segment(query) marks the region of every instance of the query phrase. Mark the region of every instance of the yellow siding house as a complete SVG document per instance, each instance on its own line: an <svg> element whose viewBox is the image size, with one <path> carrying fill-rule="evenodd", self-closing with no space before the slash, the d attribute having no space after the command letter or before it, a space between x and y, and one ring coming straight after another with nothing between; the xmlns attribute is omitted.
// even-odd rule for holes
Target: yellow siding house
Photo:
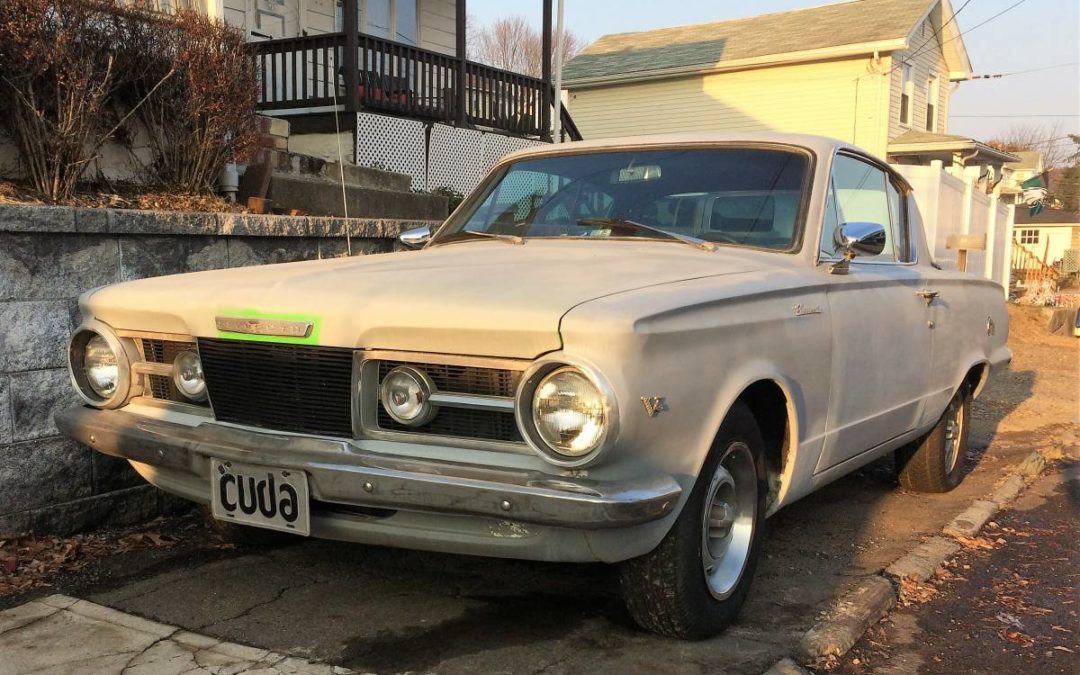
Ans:
<svg viewBox="0 0 1080 675"><path fill-rule="evenodd" d="M924 160L929 146L939 159L950 160L952 153L975 149L985 154L992 150L970 139L947 135L948 103L956 82L970 78L971 66L949 0L854 0L816 7L705 24L603 36L566 65L563 78L571 113L585 138L700 130L770 130L819 134L847 141L902 164L906 155Z"/></svg>

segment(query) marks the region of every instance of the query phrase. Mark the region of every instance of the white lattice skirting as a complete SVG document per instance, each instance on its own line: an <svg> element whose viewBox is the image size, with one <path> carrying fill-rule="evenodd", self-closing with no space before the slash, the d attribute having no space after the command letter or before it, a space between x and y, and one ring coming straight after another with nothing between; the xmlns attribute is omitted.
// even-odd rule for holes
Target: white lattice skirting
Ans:
<svg viewBox="0 0 1080 675"><path fill-rule="evenodd" d="M490 168L505 155L515 150L541 145L541 141L511 137L499 134L362 112L357 114L357 143L356 156L358 165L389 170L412 176L412 189L423 190L450 187L466 195L472 191Z"/></svg>

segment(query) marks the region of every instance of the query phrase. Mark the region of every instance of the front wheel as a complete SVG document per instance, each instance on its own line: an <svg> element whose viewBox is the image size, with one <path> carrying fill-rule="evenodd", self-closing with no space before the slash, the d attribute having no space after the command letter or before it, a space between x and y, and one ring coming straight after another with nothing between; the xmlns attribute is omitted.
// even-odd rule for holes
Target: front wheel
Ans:
<svg viewBox="0 0 1080 675"><path fill-rule="evenodd" d="M933 429L924 438L896 451L895 455L900 485L906 489L920 492L941 493L950 491L959 484L963 476L969 433L969 422L972 397L969 387L965 383L955 395Z"/></svg>
<svg viewBox="0 0 1080 675"><path fill-rule="evenodd" d="M682 511L671 530L655 550L622 564L620 578L622 593L629 612L636 622L645 629L667 636L684 639L703 639L717 634L735 619L748 594L760 551L766 489L762 439L754 417L745 406L736 403L721 427L712 450Z"/></svg>

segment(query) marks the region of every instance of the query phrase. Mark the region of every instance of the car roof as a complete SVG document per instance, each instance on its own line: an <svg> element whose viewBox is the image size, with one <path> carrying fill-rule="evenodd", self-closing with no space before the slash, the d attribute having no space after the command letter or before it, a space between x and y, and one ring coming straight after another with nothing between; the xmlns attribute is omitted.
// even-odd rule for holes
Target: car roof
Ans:
<svg viewBox="0 0 1080 675"><path fill-rule="evenodd" d="M525 158L570 152L616 150L661 146L731 144L745 143L750 144L778 144L802 147L824 156L842 148L854 150L864 154L868 153L836 139L816 135L772 132L683 132L677 133L631 136L553 144L545 144L509 153L503 160L517 160Z"/></svg>

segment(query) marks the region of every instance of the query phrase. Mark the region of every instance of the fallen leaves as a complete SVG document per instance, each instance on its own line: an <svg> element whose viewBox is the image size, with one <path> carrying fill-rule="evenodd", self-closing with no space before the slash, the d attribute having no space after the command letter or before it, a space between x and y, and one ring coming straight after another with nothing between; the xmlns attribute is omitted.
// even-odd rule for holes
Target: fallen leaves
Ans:
<svg viewBox="0 0 1080 675"><path fill-rule="evenodd" d="M180 533L189 531L200 542L216 548L232 547L205 525L199 516L182 516L170 518L159 518L141 526L117 531L83 534L67 537L30 535L8 540L0 540L0 596L24 592L35 588L51 586L59 574L75 572L104 557L140 550L170 548L181 542Z"/></svg>
<svg viewBox="0 0 1080 675"><path fill-rule="evenodd" d="M188 195L154 191L142 186L128 185L119 185L79 191L63 205L80 207L170 211L187 212L220 212L243 213L248 210L241 205L215 195ZM45 203L32 190L18 183L0 180L0 204L20 204L37 205Z"/></svg>

